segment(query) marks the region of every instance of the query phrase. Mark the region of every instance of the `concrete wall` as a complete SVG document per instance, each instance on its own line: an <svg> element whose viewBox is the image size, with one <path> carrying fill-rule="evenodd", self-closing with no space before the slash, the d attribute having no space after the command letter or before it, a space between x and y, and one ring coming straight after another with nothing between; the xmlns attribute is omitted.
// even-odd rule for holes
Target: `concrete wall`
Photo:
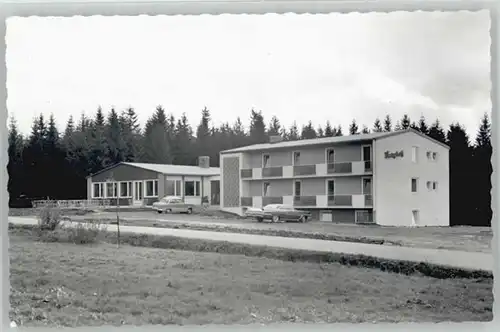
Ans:
<svg viewBox="0 0 500 332"><path fill-rule="evenodd" d="M416 226L449 226L449 149L415 133L410 132L377 140L374 144L374 208L377 224L395 226L412 226L412 210L419 210L419 220ZM403 150L404 157L385 158L385 152L397 152ZM411 177L418 178L418 191L413 194L411 190ZM426 181L438 181L438 190L427 190ZM426 156L426 151L437 152L438 156L437 161L429 161ZM417 163L412 161L412 146L418 147Z"/></svg>

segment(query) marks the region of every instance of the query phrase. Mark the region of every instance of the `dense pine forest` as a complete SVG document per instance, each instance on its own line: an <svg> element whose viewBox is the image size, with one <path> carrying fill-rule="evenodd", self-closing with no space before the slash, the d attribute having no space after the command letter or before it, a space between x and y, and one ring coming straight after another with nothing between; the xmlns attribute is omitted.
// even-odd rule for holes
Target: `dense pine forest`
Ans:
<svg viewBox="0 0 500 332"><path fill-rule="evenodd" d="M56 119L51 115L48 119L42 114L33 122L30 135L26 137L19 132L15 119L11 117L9 127L9 137L8 190L10 194L10 206L15 206L19 197L61 199L86 199L86 176L121 161L191 165L195 165L200 154L210 156L211 166L217 167L219 163L219 151L251 144L267 142L270 135L281 135L285 141L376 132L385 132L414 128L450 146L450 216L452 225L490 226L491 221L491 159L492 149L490 140L491 132L489 116L485 114L481 120L476 137L469 138L463 125L455 123L444 129L437 118L429 124L424 117L414 121L406 114L400 119L393 119L388 115L382 119L376 119L370 128L353 120L345 132L341 126L328 122L317 126L310 122L301 126L295 123L289 128L285 128L275 116L266 121L261 111L251 110L248 129L239 117L232 123L226 122L217 127L213 126L208 108L203 109L198 123L192 126L184 113L178 118L167 112L159 105L142 129L139 122L134 108L118 111L112 108L106 115L100 107L92 119L83 113L79 119L69 118L62 134L57 130Z"/></svg>

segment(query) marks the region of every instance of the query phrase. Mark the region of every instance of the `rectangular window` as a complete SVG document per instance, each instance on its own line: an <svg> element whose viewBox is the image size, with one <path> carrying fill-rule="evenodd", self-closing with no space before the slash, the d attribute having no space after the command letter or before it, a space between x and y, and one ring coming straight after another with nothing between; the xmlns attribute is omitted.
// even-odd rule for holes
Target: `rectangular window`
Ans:
<svg viewBox="0 0 500 332"><path fill-rule="evenodd" d="M300 152L293 152L293 165L300 165Z"/></svg>
<svg viewBox="0 0 500 332"><path fill-rule="evenodd" d="M131 197L132 192L131 187L132 189L132 182L120 182L120 197L125 198Z"/></svg>
<svg viewBox="0 0 500 332"><path fill-rule="evenodd" d="M412 178L411 181L411 192L416 193L418 189L418 179L416 178Z"/></svg>
<svg viewBox="0 0 500 332"><path fill-rule="evenodd" d="M438 184L435 180L432 184L432 188L433 190L437 190L438 186Z"/></svg>
<svg viewBox="0 0 500 332"><path fill-rule="evenodd" d="M437 160L438 155L436 154L438 153L434 152L432 154L432 160L435 160L433 161Z"/></svg>
<svg viewBox="0 0 500 332"><path fill-rule="evenodd" d="M193 181L186 181L185 184L185 196L195 196L195 182Z"/></svg>
<svg viewBox="0 0 500 332"><path fill-rule="evenodd" d="M182 196L182 181L180 180L176 180L175 183L175 195L178 196Z"/></svg>
<svg viewBox="0 0 500 332"><path fill-rule="evenodd" d="M363 161L371 161L371 146L367 145L368 146L363 146L362 151L363 157Z"/></svg>
<svg viewBox="0 0 500 332"><path fill-rule="evenodd" d="M199 197L200 195L201 197L200 182L200 181L195 181L195 196Z"/></svg>
<svg viewBox="0 0 500 332"><path fill-rule="evenodd" d="M144 182L146 182L146 186L145 191L146 189L145 197L154 197L158 196L158 180L148 180Z"/></svg>
<svg viewBox="0 0 500 332"><path fill-rule="evenodd" d="M301 181L295 181L294 184L294 195L297 196L301 196Z"/></svg>
<svg viewBox="0 0 500 332"><path fill-rule="evenodd" d="M118 184L115 182L107 182L106 185L106 198L116 198L118 193Z"/></svg>
<svg viewBox="0 0 500 332"><path fill-rule="evenodd" d="M426 156L427 154L427 159L431 160L432 156L432 152L428 151L427 150Z"/></svg>
<svg viewBox="0 0 500 332"><path fill-rule="evenodd" d="M94 183L93 186L93 198L103 198L104 196L104 190L103 183Z"/></svg>
<svg viewBox="0 0 500 332"><path fill-rule="evenodd" d="M270 165L270 155L268 154L264 154L263 157L263 168L269 167Z"/></svg>
<svg viewBox="0 0 500 332"><path fill-rule="evenodd" d="M171 180L167 180L166 183L166 196L176 196L175 187L175 181Z"/></svg>
<svg viewBox="0 0 500 332"><path fill-rule="evenodd" d="M328 180L327 183L327 195L330 196L334 196L335 194L335 184L334 180Z"/></svg>
<svg viewBox="0 0 500 332"><path fill-rule="evenodd" d="M327 154L327 161L326 159L327 164L333 164L334 162L334 149L327 149L326 156Z"/></svg>
<svg viewBox="0 0 500 332"><path fill-rule="evenodd" d="M372 179L370 178L363 178L362 183L362 193L365 195L371 195L372 193Z"/></svg>
<svg viewBox="0 0 500 332"><path fill-rule="evenodd" d="M428 190L431 190L432 188L432 182L431 181L427 181L426 186Z"/></svg>
<svg viewBox="0 0 500 332"><path fill-rule="evenodd" d="M417 163L418 161L418 148L417 146L413 146L412 149L412 162Z"/></svg>
<svg viewBox="0 0 500 332"><path fill-rule="evenodd" d="M264 182L263 185L263 196L269 196L270 194L270 183L268 182Z"/></svg>

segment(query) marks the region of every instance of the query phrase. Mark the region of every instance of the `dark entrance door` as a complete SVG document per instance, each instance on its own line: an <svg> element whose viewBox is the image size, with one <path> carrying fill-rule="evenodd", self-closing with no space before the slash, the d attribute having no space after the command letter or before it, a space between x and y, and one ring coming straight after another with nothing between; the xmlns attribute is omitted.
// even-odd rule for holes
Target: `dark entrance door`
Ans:
<svg viewBox="0 0 500 332"><path fill-rule="evenodd" d="M213 205L220 205L220 181L218 180L212 180L211 183L211 199L210 204Z"/></svg>

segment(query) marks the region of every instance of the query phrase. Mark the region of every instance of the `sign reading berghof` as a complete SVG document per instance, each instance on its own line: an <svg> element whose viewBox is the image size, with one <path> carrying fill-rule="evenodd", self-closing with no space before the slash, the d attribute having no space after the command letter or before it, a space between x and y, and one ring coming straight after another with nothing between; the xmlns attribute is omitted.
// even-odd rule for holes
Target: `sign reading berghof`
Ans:
<svg viewBox="0 0 500 332"><path fill-rule="evenodd" d="M399 157L402 158L404 157L404 153L403 150L399 150L401 151L392 152L386 151L384 155L385 157L385 159L395 159Z"/></svg>

